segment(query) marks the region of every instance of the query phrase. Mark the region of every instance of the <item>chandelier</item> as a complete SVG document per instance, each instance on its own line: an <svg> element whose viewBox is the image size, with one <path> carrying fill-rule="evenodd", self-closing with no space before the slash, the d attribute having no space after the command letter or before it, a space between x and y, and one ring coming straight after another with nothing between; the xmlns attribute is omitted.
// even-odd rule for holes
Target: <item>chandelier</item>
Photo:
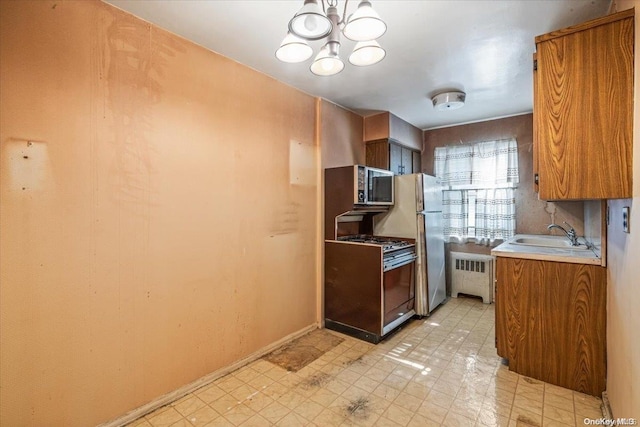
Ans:
<svg viewBox="0 0 640 427"><path fill-rule="evenodd" d="M309 70L316 75L327 76L336 74L343 70L344 62L339 58L340 42L340 31L348 39L357 42L349 58L349 62L353 65L360 66L372 65L382 60L387 52L374 40L383 35L387 28L386 24L373 9L369 0L361 0L356 10L346 18L347 6L349 0L345 0L343 18L339 16L337 8L337 0L327 0L328 7L325 11L325 0L320 0L322 8L317 0L304 0L304 5L293 17L289 22L287 35L276 52L276 57L283 62L296 63L305 61L312 56L313 50L307 42L326 39L326 42L314 59Z"/></svg>

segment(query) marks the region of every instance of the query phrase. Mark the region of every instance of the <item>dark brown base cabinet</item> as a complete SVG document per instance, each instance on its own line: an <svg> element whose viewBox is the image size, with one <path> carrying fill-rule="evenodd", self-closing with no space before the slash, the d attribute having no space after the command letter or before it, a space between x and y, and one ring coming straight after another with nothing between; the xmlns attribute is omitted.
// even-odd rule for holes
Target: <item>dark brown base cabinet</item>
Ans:
<svg viewBox="0 0 640 427"><path fill-rule="evenodd" d="M388 334L414 315L415 290L414 263L410 263L383 273L382 256L382 246L358 245L327 241L325 245L325 282L324 295L325 327L344 333L372 343L378 343Z"/></svg>
<svg viewBox="0 0 640 427"><path fill-rule="evenodd" d="M495 311L496 347L499 356L508 360L510 370L526 376L599 397L606 387L606 269L599 266L502 257L498 257L496 265Z"/></svg>

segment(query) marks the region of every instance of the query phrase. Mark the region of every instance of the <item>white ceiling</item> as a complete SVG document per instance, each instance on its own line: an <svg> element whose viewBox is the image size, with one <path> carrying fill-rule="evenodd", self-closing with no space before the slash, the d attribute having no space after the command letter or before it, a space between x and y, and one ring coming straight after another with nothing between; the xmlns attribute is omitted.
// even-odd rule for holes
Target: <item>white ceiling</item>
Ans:
<svg viewBox="0 0 640 427"><path fill-rule="evenodd" d="M271 1L265 0L105 0L117 7L312 95L322 97L363 115L379 111L389 111L421 129L425 129L520 114L532 111L532 55L535 49L535 36L607 14L611 0L496 0L490 1L372 0L373 7L387 24L388 30L378 41L388 54L382 62L368 67L354 67L346 61L355 43L342 37L341 56L346 65L342 73L328 77L315 76L308 70L312 59L300 64L285 64L275 58L275 52L286 33L289 20L303 4L302 0ZM430 97L446 89L459 89L467 93L466 105L459 110L439 112L433 108ZM355 10L359 0L350 0L347 15ZM323 42L310 42L316 54ZM343 14L344 1L339 0L338 13Z"/></svg>

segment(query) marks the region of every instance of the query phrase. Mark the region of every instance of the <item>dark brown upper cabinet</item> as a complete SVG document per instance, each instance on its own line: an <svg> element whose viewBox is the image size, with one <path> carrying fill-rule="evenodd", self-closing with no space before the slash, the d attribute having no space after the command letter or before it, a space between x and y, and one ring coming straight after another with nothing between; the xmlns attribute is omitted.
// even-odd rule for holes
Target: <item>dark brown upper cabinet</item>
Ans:
<svg viewBox="0 0 640 427"><path fill-rule="evenodd" d="M384 112L364 118L364 140L366 144L366 165L392 171L397 175L416 173L421 172L422 131L394 115L388 112Z"/></svg>

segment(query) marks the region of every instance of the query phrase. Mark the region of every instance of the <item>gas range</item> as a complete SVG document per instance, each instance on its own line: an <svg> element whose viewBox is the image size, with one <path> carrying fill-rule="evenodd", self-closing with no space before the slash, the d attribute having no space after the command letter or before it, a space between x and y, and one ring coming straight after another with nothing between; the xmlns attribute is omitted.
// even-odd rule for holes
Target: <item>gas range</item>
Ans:
<svg viewBox="0 0 640 427"><path fill-rule="evenodd" d="M409 241L401 240L397 238L377 236L362 234L352 235L339 237L337 240L342 241L378 245L382 246L384 254L385 253L405 248L414 248L415 244Z"/></svg>

